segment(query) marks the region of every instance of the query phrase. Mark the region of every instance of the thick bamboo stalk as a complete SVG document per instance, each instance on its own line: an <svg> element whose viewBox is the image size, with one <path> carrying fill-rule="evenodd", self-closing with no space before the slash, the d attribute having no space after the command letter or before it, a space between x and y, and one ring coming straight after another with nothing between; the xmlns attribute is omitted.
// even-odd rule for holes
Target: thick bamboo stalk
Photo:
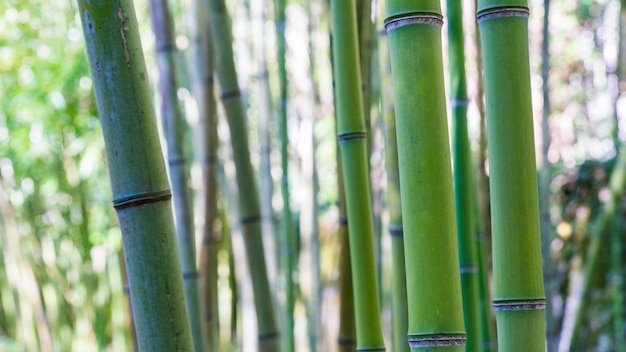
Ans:
<svg viewBox="0 0 626 352"><path fill-rule="evenodd" d="M541 262L538 198L533 136L528 45L528 9L526 0L479 0L477 10L485 71L486 111L488 122L490 181L492 210L494 306L498 331L498 350L503 351L543 351L545 347L545 301Z"/></svg>
<svg viewBox="0 0 626 352"><path fill-rule="evenodd" d="M350 225L349 242L350 247L357 336L357 350L385 351L379 310L378 287L374 254L373 221L372 217L367 156L367 145L363 114L363 107L360 86L361 82L359 67L355 2L350 1L331 0L331 12L333 35L333 71L336 93L336 103L338 126L338 139L341 153L348 220Z"/></svg>
<svg viewBox="0 0 626 352"><path fill-rule="evenodd" d="M221 98L228 120L232 142L233 156L236 167L236 177L238 188L240 221L244 232L244 241L251 274L257 318L259 351L279 351L279 332L274 313L272 296L268 279L263 248L261 224L261 213L257 186L250 158L246 121L235 69L231 39L231 28L224 0L210 0L210 18L212 46L215 54L215 66L222 93Z"/></svg>
<svg viewBox="0 0 626 352"><path fill-rule="evenodd" d="M391 240L392 273L391 300L392 328L392 351L409 351L409 346L406 340L408 329L407 296L406 275L401 203L400 182L398 163L398 156L392 85L391 78L391 67L389 57L389 50L385 31L383 27L378 38L381 85L381 104L384 126L385 150L385 164L387 176L387 204L389 215L389 221L388 230ZM384 12L385 0L379 3L380 13ZM382 26L382 15L380 20Z"/></svg>
<svg viewBox="0 0 626 352"><path fill-rule="evenodd" d="M190 191L188 187L189 174L188 169L188 164L184 149L185 129L185 122L178 98L177 93L179 85L176 67L177 48L174 39L173 21L167 0L150 0L152 25L155 36L156 55L159 74L160 109L167 149L167 157L169 168L169 177L173 195L173 205L179 252L181 263L187 307L194 341L194 348L198 351L203 350L203 338L199 291L200 287L196 259L193 213Z"/></svg>
<svg viewBox="0 0 626 352"><path fill-rule="evenodd" d="M294 234L292 215L290 205L289 178L289 146L287 118L287 82L285 36L286 19L285 14L286 0L276 0L276 16L275 20L277 35L277 47L279 86L278 122L280 141L281 167L282 171L281 180L281 192L283 204L280 221L281 229L280 251L281 261L281 266L285 296L283 311L284 316L283 349L287 351L294 351L295 345L293 326L294 326L294 285L292 281L295 261L297 257Z"/></svg>
<svg viewBox="0 0 626 352"><path fill-rule="evenodd" d="M443 23L439 1L423 1L418 3L406 0L387 0L385 25L389 42L395 102L395 110L405 251L409 322L408 329L408 342L412 350L425 349L436 351L463 351L466 340L463 321L460 274L454 213L454 204L444 86L441 38L441 27Z"/></svg>
<svg viewBox="0 0 626 352"><path fill-rule="evenodd" d="M217 149L218 145L216 103L215 105L213 70L213 60L211 47L210 28L208 21L208 3L203 0L195 0L193 4L193 14L195 22L195 43L194 48L195 66L194 85L201 127L201 156L202 174L204 189L202 194L204 223L199 265L202 300L203 335L206 339L204 344L206 350L217 351L219 347L218 275L217 268L218 264L217 257L220 236L215 231L215 222L218 216L217 201Z"/></svg>
<svg viewBox="0 0 626 352"><path fill-rule="evenodd" d="M133 313L139 350L145 351L166 350L193 350L193 342L184 297L183 283L170 200L171 196L157 131L147 71L145 66L133 4L129 1L121 0L114 3L79 0L78 2L104 138L114 205L118 216L128 273Z"/></svg>
<svg viewBox="0 0 626 352"><path fill-rule="evenodd" d="M459 245L459 255L464 317L464 321L467 334L466 351L481 351L482 330L480 308L480 282L476 240L474 234L472 205L473 179L471 161L471 152L468 134L467 119L467 110L469 103L467 94L463 24L462 0L447 0L449 68L450 72L450 103L452 111L453 137L453 155L455 208L457 225L457 234Z"/></svg>

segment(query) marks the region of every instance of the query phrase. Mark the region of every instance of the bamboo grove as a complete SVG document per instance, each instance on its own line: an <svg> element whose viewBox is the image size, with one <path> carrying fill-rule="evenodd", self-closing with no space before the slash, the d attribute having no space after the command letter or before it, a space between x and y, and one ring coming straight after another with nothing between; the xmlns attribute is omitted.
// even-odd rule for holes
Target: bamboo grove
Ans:
<svg viewBox="0 0 626 352"><path fill-rule="evenodd" d="M0 2L0 109L0 351L468 351L626 351L624 293L626 221L626 119L626 1L430 0L274 0L104 1L78 0L53 6L41 0Z"/></svg>

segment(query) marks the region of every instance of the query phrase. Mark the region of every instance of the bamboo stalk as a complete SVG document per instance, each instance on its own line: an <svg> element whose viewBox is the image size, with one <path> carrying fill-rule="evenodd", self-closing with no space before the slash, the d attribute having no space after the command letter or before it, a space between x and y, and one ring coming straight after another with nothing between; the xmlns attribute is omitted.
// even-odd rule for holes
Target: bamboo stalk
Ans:
<svg viewBox="0 0 626 352"><path fill-rule="evenodd" d="M623 317L624 311L623 301L624 297L623 292L622 245L622 237L623 231L621 227L621 215L616 215L611 230L611 244L610 248L611 264L611 275L613 306L613 332L615 341L614 346L614 351L619 352L626 352L626 339L624 335L624 321Z"/></svg>
<svg viewBox="0 0 626 352"><path fill-rule="evenodd" d="M215 229L215 222L218 216L217 201L217 150L218 146L217 125L217 117L214 90L213 61L211 48L210 27L208 20L208 4L202 0L195 0L194 4L195 33L196 37L194 49L195 67L194 85L201 124L201 160L204 190L203 196L203 206L204 224L200 254L199 267L201 282L203 331L205 349L211 351L217 351L219 347L219 325L217 256L220 238Z"/></svg>
<svg viewBox="0 0 626 352"><path fill-rule="evenodd" d="M257 318L259 351L279 351L279 331L274 314L273 303L273 298L268 280L263 247L261 224L261 213L258 192L250 157L246 121L235 69L231 39L231 30L224 0L210 0L210 21L212 47L215 53L215 66L222 92L221 98L228 120L231 136L234 160L236 167L236 177L238 188L240 221L244 232L244 239L252 280Z"/></svg>
<svg viewBox="0 0 626 352"><path fill-rule="evenodd" d="M157 63L159 74L159 91L161 98L161 115L167 150L167 158L169 169L169 177L173 195L173 205L179 252L181 263L187 307L191 326L195 350L203 351L203 334L200 304L200 287L198 270L196 264L196 255L192 205L190 191L188 187L189 174L187 161L184 148L185 130L185 122L177 94L179 84L177 75L176 62L177 49L174 39L173 21L167 0L150 0L151 16L155 40Z"/></svg>
<svg viewBox="0 0 626 352"><path fill-rule="evenodd" d="M276 0L276 15L275 22L277 34L278 67L279 87L278 121L280 141L281 167L282 171L281 182L281 192L283 204L280 221L281 229L280 251L285 297L283 310L284 320L283 350L288 351L294 351L295 347L294 330L294 284L292 280L295 265L294 264L298 254L296 250L292 215L290 205L289 178L289 146L287 106L287 82L285 36L286 19L285 14L286 0Z"/></svg>
<svg viewBox="0 0 626 352"><path fill-rule="evenodd" d="M193 342L185 303L181 268L178 255L168 182L155 122L149 82L142 51L134 8L131 1L121 0L115 3L78 0L79 7L104 138L114 205L118 215L129 279L132 305L139 349L147 351L160 350L193 350Z"/></svg>
<svg viewBox="0 0 626 352"><path fill-rule="evenodd" d="M393 95L391 87L391 70L385 31L379 38L382 92L381 93L381 105L383 109L385 141L387 183L387 200L389 216L388 232L391 238L392 276L392 300L391 304L392 314L392 351L409 351L409 346L406 340L408 330L407 297L406 275L401 203L400 182L398 167L398 157L395 116L394 114Z"/></svg>
<svg viewBox="0 0 626 352"><path fill-rule="evenodd" d="M351 266L351 257L349 241L349 233L347 213L345 198L345 191L341 158L341 154L337 153L337 160L338 196L339 218L339 227L337 235L340 243L339 276L340 304L340 312L339 333L337 341L339 352L353 352L356 348L356 329L354 305L353 282Z"/></svg>
<svg viewBox="0 0 626 352"><path fill-rule="evenodd" d="M335 83L338 135L345 186L346 203L348 222L350 223L349 240L353 281L357 338L357 350L385 351L379 312L378 288L374 252L374 240L367 156L367 143L363 115L363 107L360 86L361 82L359 67L357 37L356 10L355 3L341 0L331 0L331 11L333 35L333 74Z"/></svg>
<svg viewBox="0 0 626 352"><path fill-rule="evenodd" d="M531 104L528 44L528 8L526 0L479 0L477 14L480 30L485 71L486 102L488 123L490 180L492 212L494 293L493 298L498 334L498 349L502 351L543 351L545 347L545 299L542 275L537 184L536 177Z"/></svg>
<svg viewBox="0 0 626 352"><path fill-rule="evenodd" d="M467 109L469 104L466 81L462 4L461 0L447 0L449 69L450 73L450 103L452 111L453 137L453 154L455 211L457 224L457 234L459 245L459 259L460 265L464 320L467 336L466 351L481 351L482 328L480 317L480 290L479 263L477 255L477 246L474 234L472 206L472 192L474 192L471 162L471 154L467 123Z"/></svg>
<svg viewBox="0 0 626 352"><path fill-rule="evenodd" d="M550 215L550 184L551 180L550 165L548 158L548 154L550 141L549 120L550 114L550 92L549 77L550 65L549 42L550 38L549 31L550 0L544 0L543 4L544 10L542 35L543 35L541 48L542 56L541 68L543 104L542 119L542 162L539 177L539 199L542 254L544 277L544 285L546 292L546 330L547 350L550 352L557 351L559 334L557 321L552 313L553 311L552 297L555 290L554 284L555 270L551 257L551 243L553 239L553 228Z"/></svg>
<svg viewBox="0 0 626 352"><path fill-rule="evenodd" d="M408 340L411 350L426 349L434 351L463 351L466 340L463 321L459 261L454 213L454 204L443 75L443 66L441 40L441 27L443 23L439 1L423 1L418 3L404 0L388 0L386 4L386 18L385 22L389 43L395 101L395 110L403 221L409 321L408 330Z"/></svg>

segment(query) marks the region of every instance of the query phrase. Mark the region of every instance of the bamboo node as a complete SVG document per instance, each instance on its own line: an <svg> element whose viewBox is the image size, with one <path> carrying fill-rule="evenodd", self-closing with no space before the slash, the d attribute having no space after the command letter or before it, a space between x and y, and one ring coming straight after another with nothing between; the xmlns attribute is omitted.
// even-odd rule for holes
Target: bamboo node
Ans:
<svg viewBox="0 0 626 352"><path fill-rule="evenodd" d="M530 299L532 300L516 301L493 301L493 307L495 311L509 311L532 310L545 310L546 304L546 299Z"/></svg>
<svg viewBox="0 0 626 352"><path fill-rule="evenodd" d="M466 343L466 338L465 334L447 334L443 335L408 335L408 343L411 349L416 348L443 347L458 346L464 346Z"/></svg>
<svg viewBox="0 0 626 352"><path fill-rule="evenodd" d="M450 102L451 107L468 107L470 102L468 99L462 99L452 98L451 97Z"/></svg>
<svg viewBox="0 0 626 352"><path fill-rule="evenodd" d="M187 272L183 273L183 278L184 280L197 279L199 278L199 274L198 271L193 271L191 272Z"/></svg>
<svg viewBox="0 0 626 352"><path fill-rule="evenodd" d="M221 100L223 101L241 96L241 93L239 89L234 89L234 90L223 92L221 95Z"/></svg>
<svg viewBox="0 0 626 352"><path fill-rule="evenodd" d="M475 266L461 266L460 269L460 274L474 274L478 273L478 268Z"/></svg>
<svg viewBox="0 0 626 352"><path fill-rule="evenodd" d="M177 49L176 45L172 43L164 43L156 47L156 53L167 53L176 51Z"/></svg>
<svg viewBox="0 0 626 352"><path fill-rule="evenodd" d="M343 346L348 346L348 347L352 346L356 346L356 341L354 338L348 337L338 337L337 341L338 345Z"/></svg>
<svg viewBox="0 0 626 352"><path fill-rule="evenodd" d="M404 26L416 24L426 24L430 25L443 26L443 18L440 14L434 13L415 13L397 17L387 18L384 25L387 32Z"/></svg>
<svg viewBox="0 0 626 352"><path fill-rule="evenodd" d="M240 219L240 223L243 225L249 224L257 222L260 222L262 218L261 217L260 215L250 215L252 216L242 217Z"/></svg>
<svg viewBox="0 0 626 352"><path fill-rule="evenodd" d="M113 200L113 207L118 211L128 208L154 203L165 201L169 201L171 198L171 193L169 189L166 190L136 194L121 198Z"/></svg>
<svg viewBox="0 0 626 352"><path fill-rule="evenodd" d="M338 134L337 139L338 137L338 142L341 143L349 140L358 139L366 139L367 137L367 132L365 131L354 131L352 132L343 132Z"/></svg>
<svg viewBox="0 0 626 352"><path fill-rule="evenodd" d="M477 13L477 21L479 24L485 21L493 19L509 17L518 17L529 18L529 9L524 7L499 7L501 8L490 9Z"/></svg>
<svg viewBox="0 0 626 352"><path fill-rule="evenodd" d="M403 235L403 229L402 225L389 225L388 231L389 231L390 236L395 237L402 237Z"/></svg>
<svg viewBox="0 0 626 352"><path fill-rule="evenodd" d="M271 332L259 333L258 336L258 341L260 342L275 339L279 337L280 335L281 334L277 331L273 331Z"/></svg>

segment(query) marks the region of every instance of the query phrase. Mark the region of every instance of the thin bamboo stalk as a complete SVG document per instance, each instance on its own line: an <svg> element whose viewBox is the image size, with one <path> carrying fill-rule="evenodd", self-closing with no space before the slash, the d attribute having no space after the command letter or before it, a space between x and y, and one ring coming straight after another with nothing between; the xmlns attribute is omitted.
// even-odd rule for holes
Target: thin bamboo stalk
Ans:
<svg viewBox="0 0 626 352"><path fill-rule="evenodd" d="M482 45L478 31L478 23L474 22L476 29L474 33L474 38L476 46L477 92L476 102L480 116L479 125L479 130L477 168L478 176L475 181L477 185L474 203L475 211L478 257L480 265L479 270L481 307L482 345L483 351L490 351L495 350L496 343L495 338L495 322L491 302L490 277L491 239L491 215L489 189L489 180L486 173L487 151L487 136L485 119L483 66L482 59ZM477 8L477 0L474 0L474 8Z"/></svg>
<svg viewBox="0 0 626 352"><path fill-rule="evenodd" d="M395 110L404 234L409 322L408 329L408 340L411 350L426 349L434 351L463 351L466 339L464 330L459 262L454 213L454 204L444 86L441 35L441 27L443 23L439 1L423 1L418 3L404 0L387 0L386 5L386 18L385 22L389 43L395 101Z"/></svg>
<svg viewBox="0 0 626 352"><path fill-rule="evenodd" d="M181 263L187 307L191 326L195 350L203 351L203 338L200 302L200 289L199 276L196 261L196 255L192 205L190 191L188 185L189 176L187 159L184 151L185 129L185 122L177 94L179 84L177 75L176 62L177 49L174 39L173 21L167 0L150 0L151 16L155 40L157 63L159 74L160 109L167 149L167 159L169 167L169 177L173 195L173 205L179 252Z"/></svg>
<svg viewBox="0 0 626 352"><path fill-rule="evenodd" d="M337 235L340 242L339 277L340 303L340 310L339 333L337 341L339 352L353 352L356 348L356 330L352 272L351 267L351 257L349 241L349 233L347 213L345 198L345 191L341 159L341 154L337 153L338 195L339 219L339 227Z"/></svg>
<svg viewBox="0 0 626 352"><path fill-rule="evenodd" d="M547 348L548 352L557 351L559 334L557 321L553 315L553 308L552 297L555 290L554 284L555 272L551 257L551 244L553 237L553 228L550 215L550 185L551 179L550 164L548 159L548 155L550 140L549 121L550 113L550 94L549 77L550 65L549 42L550 38L549 29L550 0L544 0L543 4L544 10L542 35L543 35L541 48L542 56L541 68L543 104L542 119L542 161L539 178L539 199L542 254L544 278L544 285L546 292L546 332Z"/></svg>
<svg viewBox="0 0 626 352"><path fill-rule="evenodd" d="M611 230L611 244L610 248L611 264L611 279L612 287L613 309L613 333L615 342L613 350L617 352L626 352L626 338L624 335L624 320L623 316L624 312L623 299L624 301L623 287L622 250L622 239L623 231L621 225L622 221L620 213L614 219Z"/></svg>
<svg viewBox="0 0 626 352"><path fill-rule="evenodd" d="M360 76L358 54L356 15L355 3L351 1L331 0L331 11L333 35L333 73L336 90L336 103L338 126L338 139L341 153L348 219L350 224L349 239L353 280L357 337L357 350L385 351L379 312L378 285L376 278L373 226L367 156L367 145L363 114L363 107L360 87L361 83Z"/></svg>
<svg viewBox="0 0 626 352"><path fill-rule="evenodd" d="M122 233L122 240L128 272L132 305L139 350L193 350L193 344L184 296L182 274L178 253L171 204L171 196L155 121L155 116L133 3L125 0L113 3L78 0L79 7L104 138L114 204Z"/></svg>
<svg viewBox="0 0 626 352"><path fill-rule="evenodd" d="M292 215L290 205L289 178L289 146L287 104L287 82L285 36L286 18L285 14L286 0L276 0L276 15L275 22L277 34L278 67L279 87L278 121L280 141L281 167L282 171L281 182L281 192L283 204L280 222L281 227L280 254L285 297L283 311L284 317L283 350L288 351L295 351L294 327L294 284L292 280L297 254L295 243Z"/></svg>
<svg viewBox="0 0 626 352"><path fill-rule="evenodd" d="M477 14L480 30L485 71L486 110L488 122L490 181L492 212L494 287L493 301L498 329L498 349L502 351L543 351L545 347L545 300L542 274L537 183L536 177L531 104L528 41L528 8L526 0L478 0Z"/></svg>
<svg viewBox="0 0 626 352"><path fill-rule="evenodd" d="M201 160L204 190L203 196L203 204L204 224L200 254L199 267L201 281L203 332L205 350L217 351L219 347L219 321L217 256L220 238L215 229L215 222L218 216L217 199L217 150L218 146L217 125L217 117L214 90L213 65L213 58L211 49L210 26L208 22L208 5L206 1L196 0L194 2L195 36L194 54L195 60L195 67L194 86L196 95L201 126Z"/></svg>
<svg viewBox="0 0 626 352"><path fill-rule="evenodd" d="M480 351L482 335L480 304L480 282L476 240L474 234L472 203L473 182L471 160L471 152L468 134L467 117L467 109L469 104L466 81L462 4L461 0L447 0L449 68L450 72L450 103L452 111L453 141L454 194L456 207L457 234L459 245L459 255L464 317L464 321L467 334L466 351Z"/></svg>
<svg viewBox="0 0 626 352"><path fill-rule="evenodd" d="M279 331L274 313L272 296L268 279L263 246L261 224L261 213L258 192L250 157L246 121L235 69L231 39L231 28L224 0L210 0L210 18L212 46L215 54L215 66L222 92L221 98L228 120L232 142L233 156L236 167L236 177L238 188L240 221L243 229L245 247L251 274L257 318L259 351L279 351Z"/></svg>

